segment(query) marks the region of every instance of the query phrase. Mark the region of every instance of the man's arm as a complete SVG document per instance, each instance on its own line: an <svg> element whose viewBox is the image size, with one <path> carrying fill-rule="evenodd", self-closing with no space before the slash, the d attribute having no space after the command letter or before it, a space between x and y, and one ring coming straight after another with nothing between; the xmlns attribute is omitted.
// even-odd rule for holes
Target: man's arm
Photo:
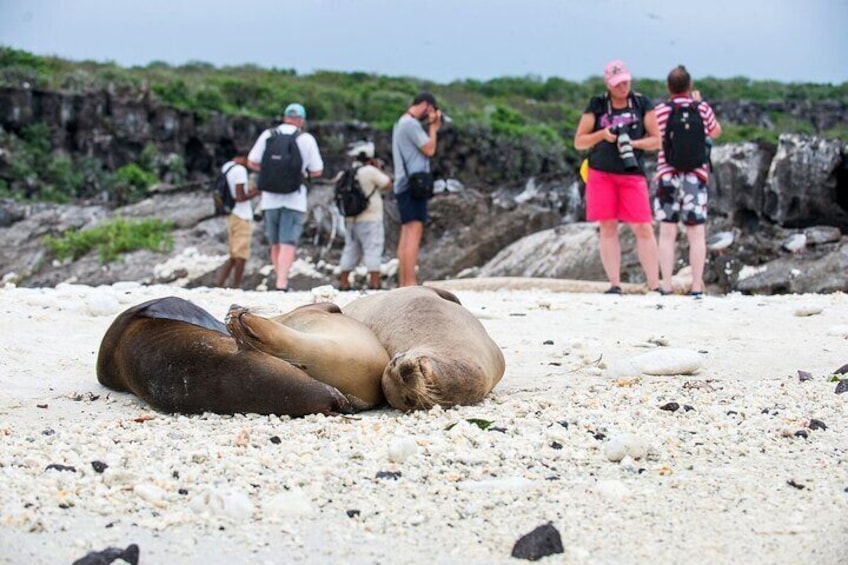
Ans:
<svg viewBox="0 0 848 565"><path fill-rule="evenodd" d="M441 111L436 111L436 118L428 124L428 141L419 148L422 153L427 157L434 157L437 147L437 133L441 123Z"/></svg>

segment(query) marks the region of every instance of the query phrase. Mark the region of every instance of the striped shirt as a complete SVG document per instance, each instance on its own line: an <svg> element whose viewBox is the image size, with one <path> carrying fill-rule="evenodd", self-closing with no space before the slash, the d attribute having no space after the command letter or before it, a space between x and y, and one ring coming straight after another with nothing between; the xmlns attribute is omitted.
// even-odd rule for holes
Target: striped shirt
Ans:
<svg viewBox="0 0 848 565"><path fill-rule="evenodd" d="M708 135L717 125L716 119L712 108L706 102L702 101L698 105L700 115L705 127L705 133ZM672 109L671 103L664 102L656 106L655 110L661 138L665 137L665 128ZM677 172L672 166L666 163L664 151L660 148L658 156L656 173L655 178L670 172L674 173ZM702 181L706 182L709 176L707 163L692 172L700 177ZM675 104L691 104L695 101L689 97L683 96L676 96L670 101Z"/></svg>

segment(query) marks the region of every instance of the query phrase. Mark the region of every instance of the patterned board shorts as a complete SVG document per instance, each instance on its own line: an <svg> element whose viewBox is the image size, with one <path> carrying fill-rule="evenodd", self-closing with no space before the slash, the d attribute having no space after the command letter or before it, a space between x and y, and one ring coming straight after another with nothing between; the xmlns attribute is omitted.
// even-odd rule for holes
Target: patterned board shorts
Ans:
<svg viewBox="0 0 848 565"><path fill-rule="evenodd" d="M694 173L664 173L658 180L654 207L655 219L660 222L675 223L681 222L689 226L705 224L707 217L707 205L708 199L707 184Z"/></svg>

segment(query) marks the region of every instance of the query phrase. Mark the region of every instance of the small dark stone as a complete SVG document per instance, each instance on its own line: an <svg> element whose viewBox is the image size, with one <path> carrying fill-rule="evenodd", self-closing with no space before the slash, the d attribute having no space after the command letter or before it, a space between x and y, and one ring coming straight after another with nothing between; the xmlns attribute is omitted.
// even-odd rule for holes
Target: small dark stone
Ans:
<svg viewBox="0 0 848 565"><path fill-rule="evenodd" d="M543 345L554 345L554 341L552 340L545 340L543 343Z"/></svg>
<svg viewBox="0 0 848 565"><path fill-rule="evenodd" d="M835 372L834 370L834 374L848 374L848 364L846 364L838 368Z"/></svg>
<svg viewBox="0 0 848 565"><path fill-rule="evenodd" d="M798 373L798 377L800 382L804 382L813 378L812 374L807 371L799 370L796 372Z"/></svg>
<svg viewBox="0 0 848 565"><path fill-rule="evenodd" d="M769 414L770 412L768 408L764 408L761 412L761 414Z"/></svg>
<svg viewBox="0 0 848 565"><path fill-rule="evenodd" d="M73 565L108 565L119 559L131 565L138 565L140 551L138 545L132 544L125 549L111 547L99 552L91 552L82 558L73 562Z"/></svg>
<svg viewBox="0 0 848 565"><path fill-rule="evenodd" d="M593 434L593 436L596 440L601 441L605 439L606 437L607 436L603 433L601 432L597 432Z"/></svg>
<svg viewBox="0 0 848 565"><path fill-rule="evenodd" d="M685 412L694 411L695 409L693 406L689 405L684 405L683 407Z"/></svg>
<svg viewBox="0 0 848 565"><path fill-rule="evenodd" d="M563 447L563 445L555 441L550 444L550 447L556 450L561 450Z"/></svg>
<svg viewBox="0 0 848 565"><path fill-rule="evenodd" d="M347 516L351 518L359 516L361 513L361 511L356 509L351 509L346 511Z"/></svg>
<svg viewBox="0 0 848 565"><path fill-rule="evenodd" d="M559 421L557 423L566 429L570 428L569 427L569 425L567 421L563 420Z"/></svg>
<svg viewBox="0 0 848 565"><path fill-rule="evenodd" d="M396 480L402 476L402 473L399 471L378 471L375 477L378 479L389 479Z"/></svg>
<svg viewBox="0 0 848 565"><path fill-rule="evenodd" d="M55 430L49 428L42 431L41 434L45 436L51 436L56 434Z"/></svg>
<svg viewBox="0 0 848 565"><path fill-rule="evenodd" d="M91 462L92 467L95 472L99 474L104 472L107 467L108 469L108 465L106 463L99 461L96 460Z"/></svg>
<svg viewBox="0 0 848 565"><path fill-rule="evenodd" d="M72 466L68 466L60 464L49 464L45 469L45 471L53 469L59 471L65 471L76 472L76 468Z"/></svg>
<svg viewBox="0 0 848 565"><path fill-rule="evenodd" d="M809 438L808 437L808 432L805 430L799 430L794 433L795 438L796 437L801 437L805 439Z"/></svg>
<svg viewBox="0 0 848 565"><path fill-rule="evenodd" d="M674 412L678 410L681 406L676 402L670 402L666 404L661 406L660 407L661 410Z"/></svg>
<svg viewBox="0 0 848 565"><path fill-rule="evenodd" d="M493 427L488 428L487 431L492 432L506 433L506 428L498 427L493 426Z"/></svg>
<svg viewBox="0 0 848 565"><path fill-rule="evenodd" d="M841 394L847 391L848 391L848 379L841 379L837 384L835 391L836 394Z"/></svg>
<svg viewBox="0 0 848 565"><path fill-rule="evenodd" d="M793 479L789 479L787 482L788 485L793 487L799 490L805 489L805 485L798 483Z"/></svg>
<svg viewBox="0 0 848 565"><path fill-rule="evenodd" d="M814 418L810 420L808 426L811 430L816 430L820 429L823 430L827 430L827 425L822 421Z"/></svg>
<svg viewBox="0 0 848 565"><path fill-rule="evenodd" d="M180 488L179 490L178 488L178 493L183 496L187 495L188 494L188 490L185 488Z"/></svg>
<svg viewBox="0 0 848 565"><path fill-rule="evenodd" d="M550 523L538 527L529 533L521 537L515 544L512 551L511 556L515 558L530 560L535 561L550 555L563 553L564 551L560 534L556 528Z"/></svg>
<svg viewBox="0 0 848 565"><path fill-rule="evenodd" d="M280 437L276 436L272 436L270 439L270 441L271 443L276 445L281 444L282 441Z"/></svg>
<svg viewBox="0 0 848 565"><path fill-rule="evenodd" d="M734 410L730 410L725 413L729 416L738 415L738 412Z"/></svg>
<svg viewBox="0 0 848 565"><path fill-rule="evenodd" d="M43 409L47 409L48 408L48 404L36 404L37 408Z"/></svg>

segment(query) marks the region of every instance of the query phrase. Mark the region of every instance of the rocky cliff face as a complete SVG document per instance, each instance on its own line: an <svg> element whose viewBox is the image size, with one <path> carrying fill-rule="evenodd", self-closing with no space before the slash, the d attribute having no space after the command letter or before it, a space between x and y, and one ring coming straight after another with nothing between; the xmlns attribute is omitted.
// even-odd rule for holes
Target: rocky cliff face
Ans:
<svg viewBox="0 0 848 565"><path fill-rule="evenodd" d="M553 147L529 147L489 137L486 132L449 129L442 132L436 168L444 176L462 180L463 191L438 195L431 204L432 219L421 254L421 279L490 274L603 279L590 226L578 226L585 216L582 186L571 166ZM848 230L848 159L845 142L801 135L784 135L777 146L752 143L720 145L713 151L714 175L711 181L710 231L736 230L736 246L710 259L709 281L716 289L756 292L848 291L843 234ZM209 284L226 251L223 220L213 217L208 194L200 191L157 194L134 206L113 211L105 207L24 206L6 201L0 208L0 275L27 286L53 285L69 279L92 285L129 279L156 282L179 279L181 284ZM149 100L118 98L102 93L79 95L0 88L0 126L13 132L37 121L49 123L53 145L66 152L95 157L114 168L135 160L146 143L154 143L160 152L183 156L190 180L206 180L218 164L238 149L246 151L263 128L275 125L270 121L197 114L163 107ZM116 214L140 217L157 216L175 221L176 246L170 258L147 252L131 253L120 263L100 265L94 255L71 263L52 263L38 241L41 235L90 226ZM341 248L338 219L331 210L329 185L319 183L310 197L312 207L299 256L316 267L297 284L307 286L334 281L333 267ZM309 125L320 141L328 177L343 166L346 143L364 137L374 138L380 155L389 156L390 136L360 123L321 123ZM789 109L823 129L847 120L843 105L786 103ZM261 287L268 272L266 245L257 229L245 286ZM721 121L766 119L769 110L742 103L715 105ZM642 281L631 240L624 237L623 278L630 283ZM789 254L781 249L782 237L801 231L809 232L807 253ZM392 201L386 203L387 262L394 254L398 226ZM200 266L200 272L166 268L170 260ZM802 261L817 275L808 284L797 272ZM823 227L837 231L817 242ZM186 254L207 259L188 262ZM677 256L687 256L684 243Z"/></svg>
<svg viewBox="0 0 848 565"><path fill-rule="evenodd" d="M143 147L152 143L161 153L178 155L184 160L189 180L205 180L215 173L215 168L238 151L247 151L261 131L276 124L274 120L263 120L212 113L204 114L167 107L145 96L134 97L113 95L105 91L76 94L20 88L2 87L0 91L0 128L19 133L25 126L38 122L50 126L52 148L76 155L97 158L112 170L138 159ZM571 173L572 164L566 163L559 149L541 144L531 147L517 141L494 137L490 132L474 129L459 131L447 126L440 134L440 150L434 161L434 168L443 175L492 189L507 182L522 182L532 176ZM792 100L758 104L742 101L717 101L713 105L722 123L773 127L770 116L781 113L808 124L817 132L848 123L848 108L844 103L832 101L813 102ZM310 130L319 139L329 177L345 165L343 150L348 142L365 137L374 139L379 155L390 158L390 132L374 131L367 123L308 123Z"/></svg>

